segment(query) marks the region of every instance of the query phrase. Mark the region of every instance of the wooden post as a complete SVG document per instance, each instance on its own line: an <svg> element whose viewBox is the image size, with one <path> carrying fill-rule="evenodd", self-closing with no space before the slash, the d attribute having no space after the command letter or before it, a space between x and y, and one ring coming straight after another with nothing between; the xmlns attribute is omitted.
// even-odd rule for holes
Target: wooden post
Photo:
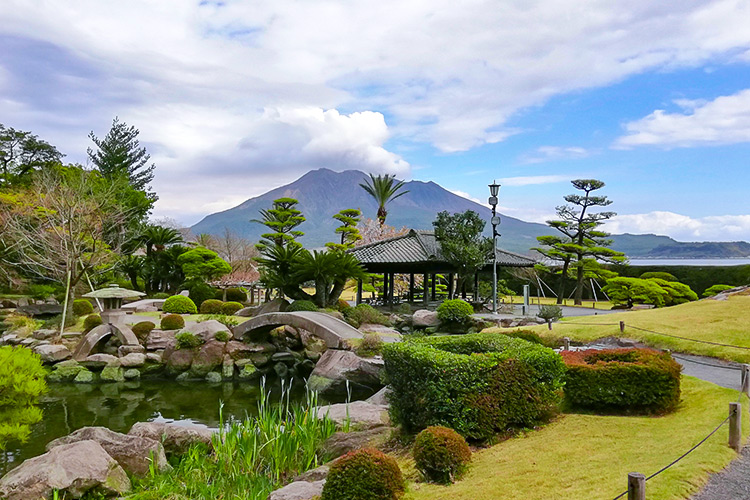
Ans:
<svg viewBox="0 0 750 500"><path fill-rule="evenodd" d="M423 278L423 303L427 305L429 298L429 275L424 273Z"/></svg>
<svg viewBox="0 0 750 500"><path fill-rule="evenodd" d="M414 273L410 273L409 290L409 302L412 303L414 302L415 290L415 278Z"/></svg>
<svg viewBox="0 0 750 500"><path fill-rule="evenodd" d="M387 304L388 298L388 288L389 280L388 273L383 272L383 305Z"/></svg>
<svg viewBox="0 0 750 500"><path fill-rule="evenodd" d="M620 332L623 333L625 332L625 323L624 321L620 321L619 324Z"/></svg>
<svg viewBox="0 0 750 500"><path fill-rule="evenodd" d="M436 299L436 274L432 274L431 293L431 300L435 301Z"/></svg>
<svg viewBox="0 0 750 500"><path fill-rule="evenodd" d="M742 367L741 389L743 393L750 397L750 364L743 364Z"/></svg>
<svg viewBox="0 0 750 500"><path fill-rule="evenodd" d="M389 291L390 295L389 300L389 305L393 305L395 301L394 302L395 292L395 288L394 284L395 278L395 273L391 273L390 276Z"/></svg>
<svg viewBox="0 0 750 500"><path fill-rule="evenodd" d="M564 337L563 340L563 350L568 351L570 350L570 338L568 337Z"/></svg>
<svg viewBox="0 0 750 500"><path fill-rule="evenodd" d="M454 291L454 274L449 272L448 277L448 297L449 299L453 299Z"/></svg>
<svg viewBox="0 0 750 500"><path fill-rule="evenodd" d="M741 403L730 403L729 406L730 417L729 422L729 446L739 453L742 449L741 438Z"/></svg>
<svg viewBox="0 0 750 500"><path fill-rule="evenodd" d="M363 282L360 278L357 282L356 304L357 305L361 304L362 303L363 293Z"/></svg>
<svg viewBox="0 0 750 500"><path fill-rule="evenodd" d="M628 473L628 500L645 500L646 498L645 492L646 480L645 475L638 473Z"/></svg>

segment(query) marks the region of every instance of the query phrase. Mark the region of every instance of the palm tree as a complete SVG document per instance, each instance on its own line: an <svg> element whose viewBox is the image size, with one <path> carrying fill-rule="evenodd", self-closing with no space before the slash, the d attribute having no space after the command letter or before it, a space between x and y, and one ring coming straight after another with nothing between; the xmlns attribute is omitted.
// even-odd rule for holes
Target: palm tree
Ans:
<svg viewBox="0 0 750 500"><path fill-rule="evenodd" d="M142 237L144 244L145 242L147 256L150 256L153 250L160 252L164 250L167 246L183 242L183 238L179 231L175 229L156 225L152 225L147 227L143 233Z"/></svg>
<svg viewBox="0 0 750 500"><path fill-rule="evenodd" d="M193 238L192 244L203 247L211 249L212 246L214 246L214 240L213 236L207 233L200 233Z"/></svg>
<svg viewBox="0 0 750 500"><path fill-rule="evenodd" d="M377 217L382 228L384 226L388 212L385 207L388 202L392 201L401 196L408 193L409 191L398 191L404 186L404 181L400 181L396 182L395 178L395 174L389 176L388 174L375 176L369 173L370 179L360 185L366 192L372 196L379 205Z"/></svg>

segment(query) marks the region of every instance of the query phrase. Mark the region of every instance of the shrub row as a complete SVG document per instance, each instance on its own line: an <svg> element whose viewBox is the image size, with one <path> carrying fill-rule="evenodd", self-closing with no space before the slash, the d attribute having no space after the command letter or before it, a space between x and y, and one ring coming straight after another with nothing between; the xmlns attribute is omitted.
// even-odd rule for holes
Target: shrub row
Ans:
<svg viewBox="0 0 750 500"><path fill-rule="evenodd" d="M647 349L613 349L604 350L564 351L562 355L567 368L565 395L566 401L573 406L602 410L622 410L656 412L662 412L674 409L680 401L680 379L681 367L669 354Z"/></svg>
<svg viewBox="0 0 750 500"><path fill-rule="evenodd" d="M386 378L392 389L390 410L392 419L413 432L436 424L452 428L467 438L484 439L511 426L531 426L542 420L552 412L559 402L557 392L562 386L565 367L559 355L548 348L519 339L491 333L482 333L458 336L425 337L388 345L383 350Z"/></svg>
<svg viewBox="0 0 750 500"><path fill-rule="evenodd" d="M244 307L241 303L233 301L224 302L216 299L209 299L202 302L198 311L202 314L211 314L232 315Z"/></svg>
<svg viewBox="0 0 750 500"><path fill-rule="evenodd" d="M354 307L344 308L342 312L346 321L358 329L363 324L378 324L388 326L392 326L387 316L371 306L367 304L360 304Z"/></svg>

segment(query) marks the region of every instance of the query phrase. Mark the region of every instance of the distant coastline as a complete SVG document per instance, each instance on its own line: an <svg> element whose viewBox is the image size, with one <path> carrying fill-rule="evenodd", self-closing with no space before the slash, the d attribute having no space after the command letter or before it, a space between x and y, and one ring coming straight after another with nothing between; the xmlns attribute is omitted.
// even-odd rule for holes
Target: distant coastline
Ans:
<svg viewBox="0 0 750 500"><path fill-rule="evenodd" d="M700 259L682 258L634 258L629 260L631 266L663 266L667 267L672 266L731 266L750 265L750 257L742 258L704 258Z"/></svg>

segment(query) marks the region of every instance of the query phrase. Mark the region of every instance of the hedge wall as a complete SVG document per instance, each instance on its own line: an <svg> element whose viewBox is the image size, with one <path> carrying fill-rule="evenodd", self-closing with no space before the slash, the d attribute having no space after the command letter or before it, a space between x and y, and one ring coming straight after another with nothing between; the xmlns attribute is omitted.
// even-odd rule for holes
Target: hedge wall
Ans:
<svg viewBox="0 0 750 500"><path fill-rule="evenodd" d="M680 384L681 366L668 354L649 349L612 349L602 350L567 351L562 353L567 368L565 394L566 401L574 406L602 410L626 410L640 412L662 412L674 409L680 401Z"/></svg>
<svg viewBox="0 0 750 500"><path fill-rule="evenodd" d="M391 418L404 426L407 431L416 432L429 426L440 425L452 428L467 438L484 439L511 426L531 426L543 419L559 402L558 391L562 386L565 367L559 355L550 349L523 340L490 333L480 333L460 336L427 337L388 345L384 348L385 374L392 391L389 397Z"/></svg>

